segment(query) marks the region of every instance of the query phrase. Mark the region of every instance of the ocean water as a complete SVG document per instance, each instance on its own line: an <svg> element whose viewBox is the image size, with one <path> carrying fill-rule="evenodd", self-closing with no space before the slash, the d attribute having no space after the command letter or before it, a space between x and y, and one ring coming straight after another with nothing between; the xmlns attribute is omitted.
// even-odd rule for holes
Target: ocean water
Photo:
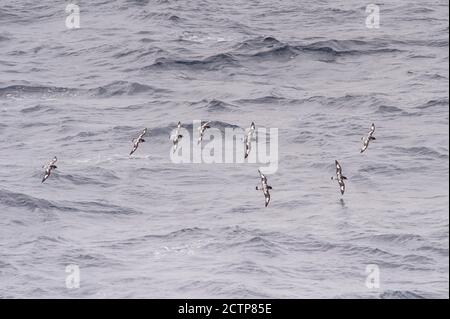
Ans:
<svg viewBox="0 0 450 319"><path fill-rule="evenodd" d="M80 29L66 28L66 1L0 0L0 298L449 298L449 9L447 1L380 1L380 28L366 27L366 3L360 1L178 0L108 0L80 1ZM278 128L278 172L267 176L272 189L271 204L265 209L263 193L256 191L259 164L176 164L171 161L169 134L179 120L189 128L194 120L212 121L214 128L248 127L253 120L259 128ZM334 160L339 160L348 179L344 197L334 180ZM134 156L130 159L131 140L146 126L150 132ZM361 137L376 123L376 139L361 156ZM69 289L67 265L79 266L80 287ZM42 184L43 164L58 155L58 169ZM371 275L377 275L379 285L366 285Z"/></svg>

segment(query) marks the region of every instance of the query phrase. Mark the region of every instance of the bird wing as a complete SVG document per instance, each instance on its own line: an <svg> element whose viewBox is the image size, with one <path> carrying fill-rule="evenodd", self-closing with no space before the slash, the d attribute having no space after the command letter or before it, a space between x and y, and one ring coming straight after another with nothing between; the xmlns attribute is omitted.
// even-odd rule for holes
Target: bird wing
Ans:
<svg viewBox="0 0 450 319"><path fill-rule="evenodd" d="M341 193L344 194L345 190L345 184L342 180L339 184L340 186Z"/></svg>
<svg viewBox="0 0 450 319"><path fill-rule="evenodd" d="M43 183L47 180L50 174L49 173L45 173L44 178L43 176L42 183Z"/></svg>
<svg viewBox="0 0 450 319"><path fill-rule="evenodd" d="M336 165L336 172L338 175L342 173L342 169L340 164L336 159L335 163Z"/></svg>
<svg viewBox="0 0 450 319"><path fill-rule="evenodd" d="M371 128L369 134L369 136L372 136L373 135L375 131L375 127L374 123L372 123Z"/></svg>
<svg viewBox="0 0 450 319"><path fill-rule="evenodd" d="M147 132L147 131L146 127L142 132L137 139L138 140L142 139L142 137L144 137Z"/></svg>
<svg viewBox="0 0 450 319"><path fill-rule="evenodd" d="M265 175L259 170L258 171L260 175L261 181L263 185L266 184L267 184L267 179Z"/></svg>
<svg viewBox="0 0 450 319"><path fill-rule="evenodd" d="M265 194L265 207L267 207L270 201L270 194L267 190L264 194Z"/></svg>
<svg viewBox="0 0 450 319"><path fill-rule="evenodd" d="M131 152L130 153L131 156L137 149L138 147L138 142L136 142L133 146L133 148Z"/></svg>
<svg viewBox="0 0 450 319"><path fill-rule="evenodd" d="M246 158L249 154L251 149L251 144L249 140L247 138L245 145L245 152L246 156L245 156Z"/></svg>
<svg viewBox="0 0 450 319"><path fill-rule="evenodd" d="M369 142L369 138L368 137L364 137L363 140L363 147L361 148L361 152L364 152L368 147Z"/></svg>
<svg viewBox="0 0 450 319"><path fill-rule="evenodd" d="M47 170L48 169L53 165L56 163L57 159L55 156L53 159L43 166L43 168Z"/></svg>

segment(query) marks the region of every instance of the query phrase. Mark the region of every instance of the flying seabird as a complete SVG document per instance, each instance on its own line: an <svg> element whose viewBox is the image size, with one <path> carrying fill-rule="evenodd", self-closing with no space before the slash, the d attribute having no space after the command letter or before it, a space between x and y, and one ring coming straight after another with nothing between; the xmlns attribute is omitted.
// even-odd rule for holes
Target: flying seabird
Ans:
<svg viewBox="0 0 450 319"><path fill-rule="evenodd" d="M261 182L261 186L256 186L256 190L262 190L263 194L264 192L265 200L265 207L267 207L270 201L270 195L269 190L271 190L273 188L267 184L267 179L265 175L260 172L262 171L258 170L259 175L260 173Z"/></svg>
<svg viewBox="0 0 450 319"><path fill-rule="evenodd" d="M341 194L344 195L345 189L345 185L344 180L347 180L347 177L343 176L342 173L342 168L339 162L336 159L335 163L336 167L336 177L331 177L332 180L337 180L340 187Z"/></svg>
<svg viewBox="0 0 450 319"><path fill-rule="evenodd" d="M210 128L209 123L211 122L207 122L205 123L198 128L199 132L198 144L202 143L203 137L205 130Z"/></svg>
<svg viewBox="0 0 450 319"><path fill-rule="evenodd" d="M251 144L255 130L255 126L254 122L252 122L250 128L246 130L246 134L244 138L245 148L245 158L247 158L250 152L251 148Z"/></svg>
<svg viewBox="0 0 450 319"><path fill-rule="evenodd" d="M140 143L145 142L145 140L143 138L147 132L147 128L145 128L142 132L137 138L132 140L133 144L133 148L131 152L130 151L130 156L136 151Z"/></svg>
<svg viewBox="0 0 450 319"><path fill-rule="evenodd" d="M54 164L57 162L57 157L55 156L49 163L42 167L45 168L45 172L44 176L42 180L42 184L43 183L47 180L51 173L53 169L55 169L58 167Z"/></svg>
<svg viewBox="0 0 450 319"><path fill-rule="evenodd" d="M180 141L183 136L183 135L180 134L181 126L181 122L179 121L177 125L177 128L175 132L171 137L173 144L173 153L175 153L177 149L179 141Z"/></svg>
<svg viewBox="0 0 450 319"><path fill-rule="evenodd" d="M367 150L368 146L369 146L369 142L376 139L373 135L375 131L375 126L373 122L370 129L370 130L367 137L362 137L363 145L360 152L362 153Z"/></svg>

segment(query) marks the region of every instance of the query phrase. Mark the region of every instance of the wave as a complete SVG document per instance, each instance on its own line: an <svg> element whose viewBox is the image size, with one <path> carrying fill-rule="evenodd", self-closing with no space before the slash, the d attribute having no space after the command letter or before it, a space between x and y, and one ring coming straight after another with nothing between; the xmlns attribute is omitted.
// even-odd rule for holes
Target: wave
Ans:
<svg viewBox="0 0 450 319"><path fill-rule="evenodd" d="M378 163L374 164L367 164L364 166L359 168L358 171L360 173L367 173L372 175L375 174L389 174L389 176L392 176L398 174L404 174L405 172L409 172L414 168L410 166L409 167L399 166L401 165L389 164ZM422 168L424 167L420 166L415 169L424 169Z"/></svg>
<svg viewBox="0 0 450 319"><path fill-rule="evenodd" d="M219 70L230 67L236 68L241 66L246 61L253 60L258 61L262 59L271 61L291 59L293 57L304 54L308 54L321 61L330 62L334 61L339 57L347 55L360 55L377 54L397 52L401 50L391 47L386 43L379 41L375 41L371 42L359 40L327 40L314 42L307 44L291 44L282 42L272 37L256 37L237 44L229 51L220 53L207 57L194 59L190 59L163 57L157 58L153 63L142 68L143 71L156 70L186 69L191 70L203 70L208 71L215 70Z"/></svg>
<svg viewBox="0 0 450 319"><path fill-rule="evenodd" d="M297 101L297 103L318 103L321 105L329 107L334 107L340 109L357 108L362 107L366 107L371 110L375 107L379 107L385 105L387 102L383 94L378 93L374 93L369 95L359 94L347 94L340 96L328 96L318 95L309 97L302 100Z"/></svg>
<svg viewBox="0 0 450 319"><path fill-rule="evenodd" d="M307 45L296 47L302 50L309 50L313 51L330 53L334 55L363 55L372 54L387 53L400 52L401 50L395 48L391 48L388 43L376 40L371 42L359 40L326 40L322 41L318 41Z"/></svg>
<svg viewBox="0 0 450 319"><path fill-rule="evenodd" d="M178 230L163 234L150 234L137 237L128 238L123 240L110 242L103 242L103 244L110 244L114 246L128 246L142 243L146 243L150 240L160 240L167 245L167 240L172 239L176 240L180 239L187 242L203 236L210 231L206 228L192 227L194 228L183 228Z"/></svg>
<svg viewBox="0 0 450 319"><path fill-rule="evenodd" d="M404 265L407 265L407 263L410 263L409 269L413 270L417 270L419 269L424 270L424 269L428 270L432 270L433 269L424 268L424 265L428 264L429 265L433 265L434 263L434 259L429 257L424 256L415 254L410 254L402 257Z"/></svg>
<svg viewBox="0 0 450 319"><path fill-rule="evenodd" d="M425 299L425 297L417 293L410 291L405 290L407 291L388 290L380 294L379 297L381 299Z"/></svg>
<svg viewBox="0 0 450 319"><path fill-rule="evenodd" d="M234 39L227 37L214 36L200 33L184 32L180 35L179 35L176 41L180 42L195 43L217 43L231 41Z"/></svg>
<svg viewBox="0 0 450 319"><path fill-rule="evenodd" d="M83 213L94 214L119 215L140 215L143 213L131 208L112 204L103 202L95 201L77 201L68 203L76 207L77 207L77 212Z"/></svg>
<svg viewBox="0 0 450 319"><path fill-rule="evenodd" d="M231 248L248 249L254 252L257 251L263 254L272 256L286 253L289 251L304 251L309 252L320 251L322 252L331 250L337 248L337 246L328 242L320 240L314 237L309 235L304 238L299 238L287 235L280 232L263 232L259 230L250 230L238 226L234 227L225 227L216 232L224 235L221 235L228 241L211 244L208 247L221 250Z"/></svg>
<svg viewBox="0 0 450 319"><path fill-rule="evenodd" d="M449 158L448 154L443 154L429 147L392 147L394 151L401 152L399 153L410 155L423 156L427 156L432 158L441 159L447 159Z"/></svg>
<svg viewBox="0 0 450 319"><path fill-rule="evenodd" d="M444 106L448 107L449 105L449 100L446 96L446 98L435 99L427 101L426 103L416 107L416 108L421 109L426 109L438 106Z"/></svg>
<svg viewBox="0 0 450 319"><path fill-rule="evenodd" d="M13 85L0 88L0 97L33 97L37 96L46 97L72 97L82 95L88 95L98 97L110 97L126 95L127 96L142 94L147 93L153 94L170 92L169 90L155 87L135 82L121 81L115 81L108 84L91 89L71 88L40 85Z"/></svg>
<svg viewBox="0 0 450 319"><path fill-rule="evenodd" d="M233 242L227 244L222 246L222 249L227 249L238 248L240 252L244 251L250 251L253 253L259 253L266 256L275 257L284 251L276 243L261 235L262 236L255 236L241 240Z"/></svg>
<svg viewBox="0 0 450 319"><path fill-rule="evenodd" d="M209 100L205 99L202 100L198 102L191 103L191 106L200 108L205 109L209 112L224 112L233 111L239 108L235 105L216 99Z"/></svg>
<svg viewBox="0 0 450 319"><path fill-rule="evenodd" d="M291 99L287 98L273 95L265 95L267 96L263 96L255 98L251 98L235 100L234 103L241 104L250 104L259 105L263 104L268 105L296 105L304 103L307 100Z"/></svg>
<svg viewBox="0 0 450 319"><path fill-rule="evenodd" d="M111 83L104 86L101 86L94 89L91 89L87 92L95 96L104 97L110 97L126 95L135 95L145 93L161 93L168 92L168 90L164 89L157 88L147 85L134 82L122 81L115 81Z"/></svg>
<svg viewBox="0 0 450 319"><path fill-rule="evenodd" d="M34 197L25 194L12 192L10 191L0 189L0 203L7 207L24 208L34 211L35 210L40 210L45 212L50 210L54 210L64 212L74 212L78 210L67 206L59 205L53 202L47 200Z"/></svg>
<svg viewBox="0 0 450 319"><path fill-rule="evenodd" d="M6 207L23 208L33 211L40 211L46 213L50 211L61 212L84 213L101 214L124 215L135 215L142 213L131 208L111 204L100 202L65 202L57 203L47 200L38 198L28 195L0 189L0 204Z"/></svg>
<svg viewBox="0 0 450 319"><path fill-rule="evenodd" d="M425 246L419 247L416 249L420 251L432 252L440 255L444 257L449 257L449 249L447 248L440 248L440 247L424 245Z"/></svg>
<svg viewBox="0 0 450 319"><path fill-rule="evenodd" d="M81 139L84 139L92 137L95 137L99 135L99 133L89 132L82 131L84 132L80 132L75 135L62 137L58 140L64 141L69 140Z"/></svg>
<svg viewBox="0 0 450 319"><path fill-rule="evenodd" d="M153 64L144 67L143 69L144 71L155 70L179 69L204 70L206 71L219 70L229 67L237 67L240 65L237 60L232 54L222 53L205 58L201 59L174 59L162 57L155 60Z"/></svg>
<svg viewBox="0 0 450 319"><path fill-rule="evenodd" d="M1 23L16 24L28 24L35 23L41 21L45 21L56 17L60 17L61 13L59 9L54 7L50 7L43 5L29 5L17 4L15 7L13 3L7 5L3 5L0 11L0 18L4 21ZM47 11L42 11L42 9L47 9Z"/></svg>
<svg viewBox="0 0 450 319"><path fill-rule="evenodd" d="M41 235L34 238L32 240L23 242L22 245L42 243L43 242L47 243L51 245L57 243L65 243L68 241L64 238L59 236L55 237L53 237L46 235Z"/></svg>
<svg viewBox="0 0 450 319"><path fill-rule="evenodd" d="M13 97L34 96L36 95L52 97L61 96L72 96L78 93L78 90L69 88L61 87L50 86L18 85L12 85L6 87L0 88L0 97Z"/></svg>
<svg viewBox="0 0 450 319"><path fill-rule="evenodd" d="M411 241L417 241L422 242L425 240L422 236L414 234L379 234L381 235L376 235L366 236L358 238L359 239L366 239L372 241L391 243L403 243L401 244Z"/></svg>
<svg viewBox="0 0 450 319"><path fill-rule="evenodd" d="M353 256L364 256L373 260L377 258L381 261L390 260L402 257L376 247L372 247L364 245L344 244L339 244L338 247L344 255Z"/></svg>
<svg viewBox="0 0 450 319"><path fill-rule="evenodd" d="M110 184L102 181L104 179L98 178L96 179L80 175L68 174L54 174L53 179L61 181L65 183L63 184L67 184L69 183L78 186L89 185L93 185L99 187L111 187L115 186L114 184Z"/></svg>
<svg viewBox="0 0 450 319"><path fill-rule="evenodd" d="M29 113L33 113L40 112L45 113L54 112L55 110L55 109L48 106L42 105L43 104L39 104L32 107L25 108L21 110L21 113L27 114Z"/></svg>
<svg viewBox="0 0 450 319"><path fill-rule="evenodd" d="M166 238L170 238L189 237L189 238L196 237L203 234L210 230L207 228L194 227L192 228L182 228L182 229L171 232L164 236Z"/></svg>
<svg viewBox="0 0 450 319"><path fill-rule="evenodd" d="M242 261L238 263L231 263L227 264L220 269L215 271L215 273L221 274L225 274L234 273L232 274L241 273L255 274L264 275L271 275L270 271L265 270L258 262L247 260L249 261ZM274 257L277 255L273 254L269 254L270 257Z"/></svg>
<svg viewBox="0 0 450 319"><path fill-rule="evenodd" d="M289 58L303 54L308 53L315 55L320 60L333 61L338 57L349 55L363 55L399 52L399 49L390 47L388 43L377 40L371 42L359 40L328 40L318 41L307 44L291 44L282 42L272 37L257 37L243 42L235 46L233 53L241 56L276 59L277 58Z"/></svg>
<svg viewBox="0 0 450 319"><path fill-rule="evenodd" d="M146 19L158 20L174 22L176 23L184 21L185 20L176 15L169 12L151 12L141 16L141 19L147 20Z"/></svg>
<svg viewBox="0 0 450 319"><path fill-rule="evenodd" d="M399 113L403 111L403 110L399 108L394 106L382 105L380 106L379 106L375 112L375 113L386 114Z"/></svg>
<svg viewBox="0 0 450 319"><path fill-rule="evenodd" d="M264 60L269 60L273 61L282 59L285 60L297 56L301 53L300 47L298 47L281 42L276 39L271 37L263 38L258 37L254 39L248 40L236 46L238 47L232 53L241 58Z"/></svg>
<svg viewBox="0 0 450 319"><path fill-rule="evenodd" d="M11 39L10 38L6 36L2 35L0 35L0 42L6 41Z"/></svg>
<svg viewBox="0 0 450 319"><path fill-rule="evenodd" d="M127 0L125 1L126 5L134 6L132 5L141 6L145 6L149 4L150 0Z"/></svg>
<svg viewBox="0 0 450 319"><path fill-rule="evenodd" d="M234 46L235 51L245 51L250 52L256 50L262 49L262 48L279 46L280 47L284 45L284 44L275 38L270 36L268 37L258 37L246 40Z"/></svg>

